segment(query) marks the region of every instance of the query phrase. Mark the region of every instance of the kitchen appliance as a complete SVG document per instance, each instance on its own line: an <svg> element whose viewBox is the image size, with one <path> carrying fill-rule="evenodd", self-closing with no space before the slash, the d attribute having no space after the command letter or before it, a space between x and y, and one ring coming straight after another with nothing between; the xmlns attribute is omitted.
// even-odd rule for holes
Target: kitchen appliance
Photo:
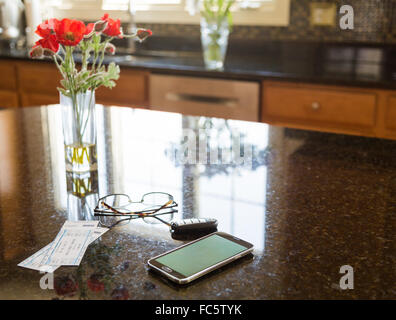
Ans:
<svg viewBox="0 0 396 320"><path fill-rule="evenodd" d="M17 40L20 37L23 23L22 21L24 9L24 3L20 0L0 0L0 39L4 40L13 41Z"/></svg>

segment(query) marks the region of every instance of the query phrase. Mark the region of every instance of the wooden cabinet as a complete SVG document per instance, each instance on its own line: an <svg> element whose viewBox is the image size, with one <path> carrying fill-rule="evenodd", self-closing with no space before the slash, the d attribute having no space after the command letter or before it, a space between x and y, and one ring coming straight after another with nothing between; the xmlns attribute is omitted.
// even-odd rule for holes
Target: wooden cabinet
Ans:
<svg viewBox="0 0 396 320"><path fill-rule="evenodd" d="M12 91L0 90L0 107L7 107L5 108L12 107L18 107L19 104L18 95L16 91Z"/></svg>
<svg viewBox="0 0 396 320"><path fill-rule="evenodd" d="M12 60L2 60L4 61L0 61L0 89L2 90L17 91L16 65Z"/></svg>
<svg viewBox="0 0 396 320"><path fill-rule="evenodd" d="M150 107L154 110L177 112L188 115L201 116L253 121L258 121L259 109L260 83L259 82L202 78L196 77L177 76L165 75L150 75Z"/></svg>
<svg viewBox="0 0 396 320"><path fill-rule="evenodd" d="M18 86L21 99L21 105L25 107L59 103L59 94L57 90L61 77L55 65L48 62L22 62L17 65Z"/></svg>
<svg viewBox="0 0 396 320"><path fill-rule="evenodd" d="M380 136L385 138L396 139L396 92L392 92L385 95L383 99L384 103L383 104L382 112L380 112L380 117L379 122L381 125L381 129Z"/></svg>
<svg viewBox="0 0 396 320"><path fill-rule="evenodd" d="M11 59L10 61L0 61L0 107L18 107L19 103L17 88L16 65Z"/></svg>
<svg viewBox="0 0 396 320"><path fill-rule="evenodd" d="M59 103L59 93L57 89L60 84L61 77L55 65L51 63L41 62L26 62L18 64L18 74L19 90L21 97L22 106L33 106ZM96 102L99 103L109 105L134 106L138 105L142 106L147 104L147 98L148 92L147 83L148 73L140 71L126 69L122 69L120 77L115 88L111 89L103 88L99 88L96 93Z"/></svg>
<svg viewBox="0 0 396 320"><path fill-rule="evenodd" d="M369 136L376 136L376 132L379 97L380 93L374 90L356 88L347 88L343 87L288 83L268 81L264 81L262 89L262 108L261 121L291 127L314 130Z"/></svg>
<svg viewBox="0 0 396 320"><path fill-rule="evenodd" d="M148 79L149 73L144 71L140 71L123 68L122 67L119 80L117 80L117 86L111 89L103 87L99 88L96 92L96 102L98 103L110 105L131 106L147 106L148 100Z"/></svg>
<svg viewBox="0 0 396 320"><path fill-rule="evenodd" d="M385 116L385 125L386 129L392 131L396 134L396 94L392 94L394 95L389 95L387 103L386 111Z"/></svg>

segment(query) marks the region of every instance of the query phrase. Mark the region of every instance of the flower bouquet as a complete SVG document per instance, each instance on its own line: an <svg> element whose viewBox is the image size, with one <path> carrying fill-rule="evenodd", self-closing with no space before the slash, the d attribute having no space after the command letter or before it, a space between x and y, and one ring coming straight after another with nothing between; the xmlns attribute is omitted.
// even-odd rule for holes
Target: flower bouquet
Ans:
<svg viewBox="0 0 396 320"><path fill-rule="evenodd" d="M101 86L111 88L116 85L115 81L119 78L120 68L113 62L104 66L104 59L106 54L115 55L116 47L110 42L115 38L134 38L141 42L153 34L149 29L137 29L136 33L128 35L123 33L120 20L112 20L107 13L99 21L85 25L82 21L67 19L60 20L54 19L47 20L38 26L36 32L41 38L34 45L30 52L30 56L35 59L40 59L45 57L53 59L62 77L59 87L65 145L66 170L77 172L96 170L97 166L96 145L95 110L95 90ZM75 61L75 53L80 53L80 63L78 68Z"/></svg>

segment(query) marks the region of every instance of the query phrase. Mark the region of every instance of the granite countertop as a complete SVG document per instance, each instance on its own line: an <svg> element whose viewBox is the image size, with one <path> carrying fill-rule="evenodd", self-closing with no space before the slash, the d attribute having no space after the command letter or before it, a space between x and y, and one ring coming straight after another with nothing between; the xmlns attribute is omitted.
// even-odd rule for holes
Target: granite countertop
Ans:
<svg viewBox="0 0 396 320"><path fill-rule="evenodd" d="M186 116L178 114L126 108L97 106L98 140L98 170L81 175L65 173L60 107L43 107L8 109L0 110L0 141L1 145L0 182L0 299L60 299L59 284L63 285L63 294L70 293L72 298L107 299L115 298L150 299L394 299L396 295L395 251L396 209L396 142L390 141L287 129L258 123ZM161 191L171 193L179 204L179 213L174 217L213 217L219 220L219 231L227 232L253 243L255 247L253 256L233 264L188 286L176 286L149 272L146 263L149 258L181 245L182 241L172 239L167 226L134 221L125 226L114 228L89 247L79 267L62 267L55 271L56 290L43 290L38 286L42 275L35 271L18 267L19 263L52 241L65 220L93 219L92 210L99 197L114 192L126 192L135 200L148 191ZM242 135L247 151L243 162L231 160L209 165L203 160L196 164L182 164L182 132L196 132L209 127L211 137L222 136L213 144L225 149L230 143L230 131L236 137ZM343 264L354 267L354 290L340 290L340 268Z"/></svg>
<svg viewBox="0 0 396 320"><path fill-rule="evenodd" d="M225 64L224 71L210 71L205 69L201 52L199 47L188 51L184 50L176 51L150 44L156 41L149 39L147 47L138 48L136 55L121 55L107 58L106 62L115 61L122 66L149 70L153 72L232 79L251 80L256 81L266 79L308 82L326 84L354 86L389 89L396 89L396 47L368 44L331 44L288 42L264 42L253 46L239 42L230 44ZM28 59L28 53L27 49L19 50L12 50L3 45L0 49L0 58Z"/></svg>

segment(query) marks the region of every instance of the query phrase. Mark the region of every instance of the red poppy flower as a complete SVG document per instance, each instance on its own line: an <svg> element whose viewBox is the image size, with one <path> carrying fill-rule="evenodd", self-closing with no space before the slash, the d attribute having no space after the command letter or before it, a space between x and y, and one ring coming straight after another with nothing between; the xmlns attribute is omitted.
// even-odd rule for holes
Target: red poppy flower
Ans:
<svg viewBox="0 0 396 320"><path fill-rule="evenodd" d="M108 54L114 55L116 50L116 48L113 44L109 43L107 43L105 47L105 53Z"/></svg>
<svg viewBox="0 0 396 320"><path fill-rule="evenodd" d="M36 45L40 45L42 48L51 50L52 52L57 53L59 49L59 45L60 46L56 36L51 34L47 37L39 40L36 42Z"/></svg>
<svg viewBox="0 0 396 320"><path fill-rule="evenodd" d="M51 34L55 34L55 30L57 25L59 24L59 20L55 19L49 19L39 25L38 26L35 32L35 33L39 35L40 37L45 38L49 37Z"/></svg>
<svg viewBox="0 0 396 320"><path fill-rule="evenodd" d="M107 26L104 30L103 33L111 37L117 37L122 38L121 23L120 19L114 20L108 17L110 16L106 13L101 19L102 21L106 21L107 22Z"/></svg>
<svg viewBox="0 0 396 320"><path fill-rule="evenodd" d="M152 36L152 31L149 29L139 29L137 32L137 36L141 42L142 41L143 41L148 37Z"/></svg>
<svg viewBox="0 0 396 320"><path fill-rule="evenodd" d="M86 29L84 35L88 35L93 31L95 24L93 23L89 23L86 27Z"/></svg>
<svg viewBox="0 0 396 320"><path fill-rule="evenodd" d="M43 57L43 48L39 45L37 44L33 46L29 54L30 54L30 57L34 59L39 59Z"/></svg>
<svg viewBox="0 0 396 320"><path fill-rule="evenodd" d="M83 39L86 29L85 24L79 20L63 19L57 25L55 30L58 41L62 44L66 46L76 46Z"/></svg>

